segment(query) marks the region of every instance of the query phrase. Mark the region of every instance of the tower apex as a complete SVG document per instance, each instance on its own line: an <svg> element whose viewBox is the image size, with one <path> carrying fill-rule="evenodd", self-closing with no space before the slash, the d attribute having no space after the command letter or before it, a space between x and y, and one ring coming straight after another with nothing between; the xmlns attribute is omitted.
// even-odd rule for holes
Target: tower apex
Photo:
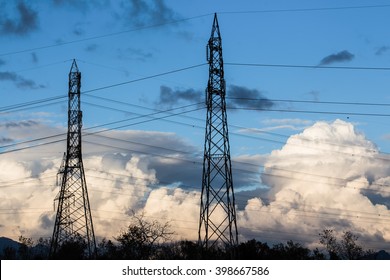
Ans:
<svg viewBox="0 0 390 280"><path fill-rule="evenodd" d="M70 73L72 73L79 72L78 65L77 67L76 59L73 59L72 64L70 71Z"/></svg>
<svg viewBox="0 0 390 280"><path fill-rule="evenodd" d="M216 37L220 39L221 37L219 26L217 14L216 12L214 15L213 26L212 24L211 38L215 38Z"/></svg>

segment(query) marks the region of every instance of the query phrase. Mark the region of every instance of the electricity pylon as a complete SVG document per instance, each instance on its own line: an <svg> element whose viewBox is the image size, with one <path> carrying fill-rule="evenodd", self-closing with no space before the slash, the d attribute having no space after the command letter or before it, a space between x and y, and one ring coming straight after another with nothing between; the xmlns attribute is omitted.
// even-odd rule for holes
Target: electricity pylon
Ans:
<svg viewBox="0 0 390 280"><path fill-rule="evenodd" d="M82 159L82 143L81 139L82 113L80 109L80 98L81 76L75 60L73 60L69 75L68 110L67 150L64 155L63 162L58 173L59 177L60 189L59 193L55 199L58 200L58 206L51 244L50 251L50 257L55 258L61 246L68 243L77 242L85 243L86 247L85 254L86 258L96 258L96 244L89 201Z"/></svg>
<svg viewBox="0 0 390 280"><path fill-rule="evenodd" d="M223 64L221 36L216 13L215 15L211 35L207 47L207 58L209 65L209 78L206 93L206 101L207 111L203 167L201 200L199 230L199 245L206 249L214 247L224 246L230 249L235 247L238 243L238 236L236 220L235 200L234 196L230 150L227 119L225 95L226 90L225 85Z"/></svg>

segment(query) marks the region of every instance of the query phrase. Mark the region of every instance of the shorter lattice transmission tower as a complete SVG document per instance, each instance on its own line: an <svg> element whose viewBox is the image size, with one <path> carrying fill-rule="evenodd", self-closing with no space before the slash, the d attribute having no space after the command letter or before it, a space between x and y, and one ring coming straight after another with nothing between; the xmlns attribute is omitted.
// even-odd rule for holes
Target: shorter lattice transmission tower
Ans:
<svg viewBox="0 0 390 280"><path fill-rule="evenodd" d="M201 198L199 232L199 242L201 247L206 249L219 246L224 246L230 249L234 248L238 243L238 238L234 192L233 188L232 169L230 155L225 95L225 84L222 51L222 42L216 13L215 15L211 35L207 47L207 58L209 65L209 78L206 93L206 102L207 110L204 154Z"/></svg>
<svg viewBox="0 0 390 280"><path fill-rule="evenodd" d="M60 189L59 193L55 199L58 203L57 211L50 250L50 257L55 258L61 246L74 242L80 242L85 243L86 247L85 254L86 258L96 258L96 244L89 201L85 176L82 158L82 143L81 139L82 117L82 112L80 109L80 98L81 76L75 60L73 61L69 75L68 110L67 150L64 156L63 161L58 174Z"/></svg>

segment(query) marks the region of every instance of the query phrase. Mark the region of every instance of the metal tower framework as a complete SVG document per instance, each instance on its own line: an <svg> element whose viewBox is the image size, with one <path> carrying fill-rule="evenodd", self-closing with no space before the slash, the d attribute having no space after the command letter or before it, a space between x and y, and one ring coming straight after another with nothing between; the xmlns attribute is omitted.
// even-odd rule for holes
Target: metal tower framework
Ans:
<svg viewBox="0 0 390 280"><path fill-rule="evenodd" d="M199 242L202 247L206 249L222 245L228 248L234 248L238 243L238 236L236 220L235 200L234 195L230 154L226 108L225 93L225 85L223 64L221 36L216 13L215 15L211 35L207 47L207 58L209 65L209 78L206 93L206 102L207 110L204 154L202 184L199 230Z"/></svg>
<svg viewBox="0 0 390 280"><path fill-rule="evenodd" d="M58 206L50 250L50 257L55 258L61 245L67 242L74 242L83 241L88 245L85 253L87 258L96 258L96 244L89 201L82 159L81 139L82 117L82 112L80 109L80 98L81 76L75 60L73 60L69 75L68 113L67 151L64 155L63 162L58 173L58 183L60 183L60 190L55 200L58 200Z"/></svg>

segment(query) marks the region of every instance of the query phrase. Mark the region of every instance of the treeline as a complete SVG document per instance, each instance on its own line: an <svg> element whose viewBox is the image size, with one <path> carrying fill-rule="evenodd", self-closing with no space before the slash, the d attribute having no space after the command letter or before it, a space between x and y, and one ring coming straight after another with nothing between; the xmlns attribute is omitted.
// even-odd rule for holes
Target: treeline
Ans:
<svg viewBox="0 0 390 280"><path fill-rule="evenodd" d="M187 241L172 241L173 232L169 223L162 224L157 221L146 221L143 215L139 216L134 215L132 223L113 240L104 239L97 243L96 255L92 258L107 260L190 260L213 259L272 260L319 260L332 259L337 260L352 259L371 259L375 252L366 250L357 242L359 237L348 231L344 232L338 239L336 232L330 229L326 229L319 233L319 242L320 248L310 249L291 240L284 243L270 245L254 239L240 243L236 248L226 248L222 246L206 250L200 247L197 242ZM41 238L34 242L31 238L20 236L19 241L19 247L6 247L0 254L1 259L48 259L50 248L50 239ZM87 245L83 238L76 238L61 245L55 256L50 256L53 259L87 259L86 251Z"/></svg>
<svg viewBox="0 0 390 280"><path fill-rule="evenodd" d="M198 246L197 242L187 241L181 241L151 245L138 241L124 242L120 242L103 239L97 246L96 259L109 260L188 260L215 259L231 259L254 260L296 260L359 259L370 258L375 253L371 251L365 251L359 246L349 248L343 248L339 247L337 251L317 248L313 250L291 240L284 243L275 244L271 246L267 244L254 239L240 243L235 249L217 248L205 250ZM44 260L49 258L50 240L41 238L34 243L30 238L21 237L22 241L19 246L19 248L9 247L4 248L0 255L0 259L27 259ZM84 241L73 241L62 245L54 259L86 259L85 251L86 245Z"/></svg>

